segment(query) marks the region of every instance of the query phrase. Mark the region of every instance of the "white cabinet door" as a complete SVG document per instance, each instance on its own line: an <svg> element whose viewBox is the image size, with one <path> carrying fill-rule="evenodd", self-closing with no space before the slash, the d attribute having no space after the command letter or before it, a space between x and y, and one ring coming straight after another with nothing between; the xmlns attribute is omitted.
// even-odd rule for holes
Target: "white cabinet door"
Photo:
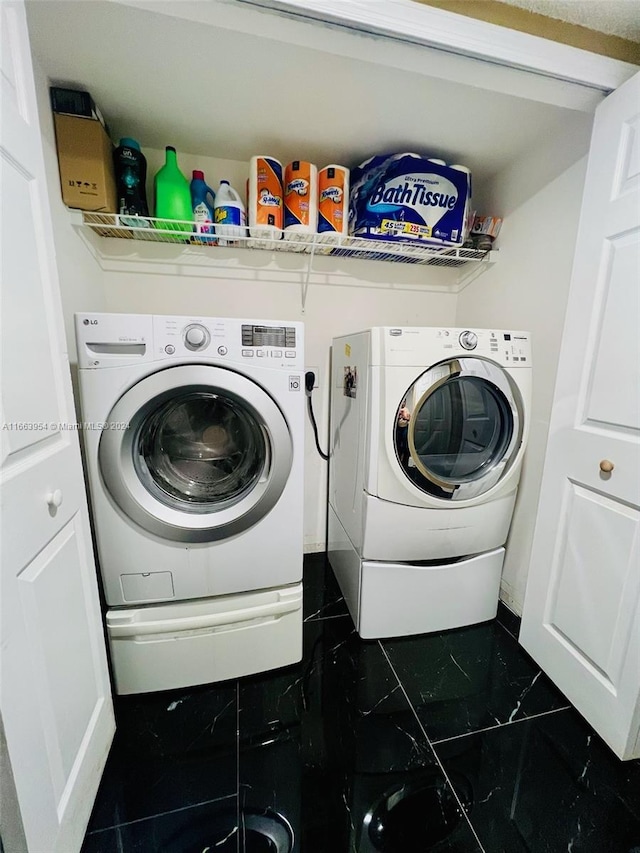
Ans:
<svg viewBox="0 0 640 853"><path fill-rule="evenodd" d="M598 106L593 132L574 265L520 636L520 642L618 755L624 759L640 756L640 427L640 75L636 75Z"/></svg>
<svg viewBox="0 0 640 853"><path fill-rule="evenodd" d="M51 225L25 15L21 2L0 1L1 70L0 93L2 116L0 148L2 222L0 498L1 521L0 708L26 844L31 853L73 853L80 848L114 730L114 719L78 440L75 419L60 303Z"/></svg>

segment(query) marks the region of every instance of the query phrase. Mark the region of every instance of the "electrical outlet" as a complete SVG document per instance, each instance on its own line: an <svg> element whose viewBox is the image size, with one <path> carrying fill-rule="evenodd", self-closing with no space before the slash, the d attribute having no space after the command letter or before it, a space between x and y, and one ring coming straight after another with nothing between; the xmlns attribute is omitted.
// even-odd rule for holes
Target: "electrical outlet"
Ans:
<svg viewBox="0 0 640 853"><path fill-rule="evenodd" d="M320 378L319 367L315 366L305 367L305 372L311 371L315 374L315 379L313 387L315 389L319 388Z"/></svg>

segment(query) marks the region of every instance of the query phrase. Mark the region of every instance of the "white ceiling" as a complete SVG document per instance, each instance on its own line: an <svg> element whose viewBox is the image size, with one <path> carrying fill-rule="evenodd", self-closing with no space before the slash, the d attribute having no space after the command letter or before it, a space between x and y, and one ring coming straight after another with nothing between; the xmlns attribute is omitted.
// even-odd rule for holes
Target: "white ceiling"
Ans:
<svg viewBox="0 0 640 853"><path fill-rule="evenodd" d="M640 44L640 0L499 0L501 2L563 21L579 25L598 32L621 37Z"/></svg>

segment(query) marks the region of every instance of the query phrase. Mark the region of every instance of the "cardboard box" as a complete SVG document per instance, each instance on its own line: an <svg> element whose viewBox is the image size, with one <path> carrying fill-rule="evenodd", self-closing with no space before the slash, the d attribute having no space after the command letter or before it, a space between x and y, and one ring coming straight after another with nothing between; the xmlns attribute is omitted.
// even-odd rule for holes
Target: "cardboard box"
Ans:
<svg viewBox="0 0 640 853"><path fill-rule="evenodd" d="M67 206L87 211L113 213L117 212L117 201L113 160L113 146L102 124L95 119L59 114L54 114L55 131L62 195L62 199Z"/></svg>

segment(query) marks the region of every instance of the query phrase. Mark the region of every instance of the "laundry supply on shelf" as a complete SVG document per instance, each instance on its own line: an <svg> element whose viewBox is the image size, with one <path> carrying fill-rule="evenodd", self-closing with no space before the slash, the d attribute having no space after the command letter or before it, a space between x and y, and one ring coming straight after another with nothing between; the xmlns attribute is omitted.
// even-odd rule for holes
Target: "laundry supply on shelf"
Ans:
<svg viewBox="0 0 640 853"><path fill-rule="evenodd" d="M335 164L330 164L318 172L318 232L327 235L335 235L337 243L337 237L346 235L348 230L349 190L349 170L343 166Z"/></svg>
<svg viewBox="0 0 640 853"><path fill-rule="evenodd" d="M256 155L250 159L247 187L249 233L251 237L269 240L277 240L282 238L284 201L283 192L283 168L281 163L273 157L266 155Z"/></svg>
<svg viewBox="0 0 640 853"><path fill-rule="evenodd" d="M217 242L216 237L204 235L214 235L215 231L214 220L215 192L206 183L203 172L199 170L193 170L190 188L192 210L195 223L194 229L199 236L199 243L213 244Z"/></svg>
<svg viewBox="0 0 640 853"><path fill-rule="evenodd" d="M475 216L475 212L472 208L472 186L471 171L466 165L458 164L452 164L449 168L458 170L464 173L468 176L469 183L468 187L467 202L465 206L463 231L462 238L462 246L470 238L470 232Z"/></svg>
<svg viewBox="0 0 640 853"><path fill-rule="evenodd" d="M215 230L220 245L230 245L234 239L245 237L247 232L246 225L246 211L244 203L240 196L227 180L222 180L216 195L214 212Z"/></svg>
<svg viewBox="0 0 640 853"><path fill-rule="evenodd" d="M132 226L148 224L144 218L141 223L139 217L147 217L149 213L146 195L146 185L147 163L138 143L134 138L121 138L118 146L114 151L113 156L117 195L118 213L128 218L122 220L123 224Z"/></svg>
<svg viewBox="0 0 640 853"><path fill-rule="evenodd" d="M116 187L113 158L113 148L104 119L88 92L51 86L50 91L54 122L62 199L66 206L90 212L117 213Z"/></svg>
<svg viewBox="0 0 640 853"><path fill-rule="evenodd" d="M185 238L191 231L187 232L184 223L193 221L193 217L190 188L188 180L178 167L176 149L168 145L165 149L165 163L156 174L154 179L155 195L155 214L157 219L156 228L166 230L182 231ZM180 240L184 238L174 238L167 236L167 239Z"/></svg>
<svg viewBox="0 0 640 853"><path fill-rule="evenodd" d="M294 160L285 167L284 180L284 220L285 238L290 239L296 239L296 235L307 235L317 233L318 201L317 167L308 161Z"/></svg>
<svg viewBox="0 0 640 853"><path fill-rule="evenodd" d="M387 239L453 246L463 244L465 220L471 191L471 177L469 172L447 166L413 153L399 153L372 157L351 172L351 184L349 222L349 234L369 239Z"/></svg>
<svg viewBox="0 0 640 853"><path fill-rule="evenodd" d="M476 215L471 228L470 236L473 242L473 247L479 250L486 251L491 250L492 246L500 231L503 220L499 217L495 217L484 215Z"/></svg>

